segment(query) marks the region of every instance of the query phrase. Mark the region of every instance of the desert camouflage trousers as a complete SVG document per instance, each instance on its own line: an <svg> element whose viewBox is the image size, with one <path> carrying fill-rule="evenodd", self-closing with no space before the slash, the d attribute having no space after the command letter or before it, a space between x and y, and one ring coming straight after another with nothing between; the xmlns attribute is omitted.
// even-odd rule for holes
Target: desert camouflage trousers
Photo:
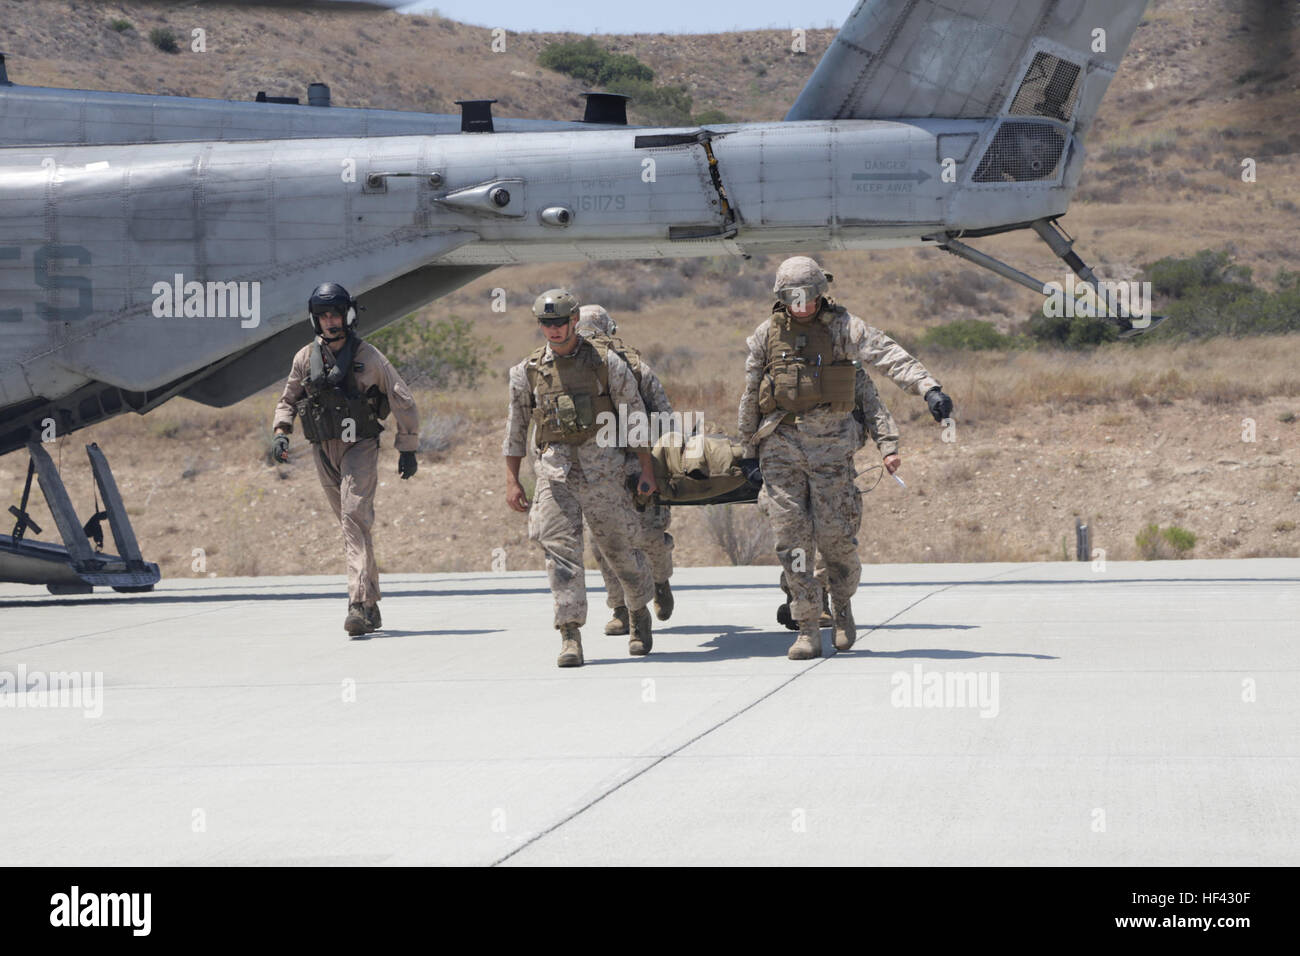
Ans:
<svg viewBox="0 0 1300 956"><path fill-rule="evenodd" d="M636 548L644 554L649 564L653 582L657 584L669 580L673 572L672 555L674 543L672 535L666 532L671 520L671 508L667 505L647 505L644 511L636 513L638 533L633 543ZM593 551L600 569L607 593L606 603L611 608L626 606L623 588L598 542L593 539Z"/></svg>
<svg viewBox="0 0 1300 956"><path fill-rule="evenodd" d="M377 487L379 439L375 437L350 443L335 439L312 444L319 479L328 501L342 528L348 575L349 603L373 604L380 600L379 575L374 556L371 530L374 520L374 498Z"/></svg>
<svg viewBox="0 0 1300 956"><path fill-rule="evenodd" d="M615 476L587 480L575 459L564 482L538 477L528 518L529 538L541 545L554 602L554 622L557 627L568 623L585 624L587 610L584 562L584 517L598 552L606 556L612 573L625 595L630 611L645 607L652 597L653 583L648 560L634 545L640 529L630 494Z"/></svg>
<svg viewBox="0 0 1300 956"><path fill-rule="evenodd" d="M824 599L829 592L828 571L824 557L821 552L817 552L815 563L815 578ZM791 592L784 569L779 577L779 585L784 593L786 604L791 600ZM823 601L823 610L827 607Z"/></svg>
<svg viewBox="0 0 1300 956"><path fill-rule="evenodd" d="M819 552L825 563L827 583L834 606L845 606L857 589L862 571L856 535L863 515L861 497L854 485L853 446L838 437L820 438L802 434L792 425L782 425L762 442L758 451L764 486L758 495L758 508L768 519L774 533L776 550L790 594L791 614L796 621L817 621L822 607L822 583L814 576L814 561Z"/></svg>

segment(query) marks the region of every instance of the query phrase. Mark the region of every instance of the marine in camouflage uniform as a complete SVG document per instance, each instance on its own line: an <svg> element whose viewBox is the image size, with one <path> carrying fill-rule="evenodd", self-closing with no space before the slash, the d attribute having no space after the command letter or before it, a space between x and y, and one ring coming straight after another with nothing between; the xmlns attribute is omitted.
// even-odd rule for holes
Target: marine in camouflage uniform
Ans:
<svg viewBox="0 0 1300 956"><path fill-rule="evenodd" d="M584 561L584 518L620 585L630 612L629 653L639 656L651 652L652 640L649 605L653 584L648 561L634 546L639 524L625 480L627 451L596 426L603 412L618 409L645 414L633 372L614 349L601 349L575 333L578 301L564 289L546 291L533 306L548 342L510 370L508 418L503 453L507 462L507 503L516 510L528 512L529 537L543 548L554 604L554 626L561 631L560 668L583 665L580 629L587 615ZM634 449L641 464L637 487L644 495L656 489L648 448ZM531 506L517 477L524 453L530 452L536 483Z"/></svg>
<svg viewBox="0 0 1300 956"><path fill-rule="evenodd" d="M892 474L901 462L898 456L899 432L895 421L866 372L859 367L855 376L855 406L852 414L859 427L858 447L865 447L868 437L874 442L882 458L882 466ZM824 556L818 551L815 563L815 575L821 591L822 609L819 620L819 627L833 627L829 598L828 571ZM780 584L787 601L778 608L777 621L792 630L798 630L799 626L792 615L789 603L791 596L784 570L780 577Z"/></svg>
<svg viewBox="0 0 1300 956"><path fill-rule="evenodd" d="M747 459L757 457L764 484L757 503L773 526L777 553L791 590L791 611L801 630L788 655L794 661L821 656L818 616L823 601L813 567L815 550L824 555L834 612L834 645L846 651L856 639L850 599L858 587L861 570L856 534L861 521L861 498L854 484L853 454L861 442L861 428L853 416L857 369L874 367L890 377L899 387L924 396L937 421L951 413L951 402L924 366L883 333L825 297L830 279L811 258L799 256L784 261L776 274L774 312L747 341L746 384L739 408L739 428Z"/></svg>
<svg viewBox="0 0 1300 956"><path fill-rule="evenodd" d="M343 533L348 576L349 607L343 628L354 638L381 628L379 575L373 549L374 498L378 482L379 422L391 408L397 427L395 446L399 453L399 473L404 480L416 474L419 437L418 411L407 385L382 353L354 333L356 303L340 285L327 282L316 289L309 300L309 315L316 339L296 354L274 417L274 458L287 462L290 435L297 415L312 447L319 480Z"/></svg>
<svg viewBox="0 0 1300 956"><path fill-rule="evenodd" d="M654 584L654 608L656 617L661 621L669 619L675 605L669 581L673 571L672 556L674 541L668 530L671 519L671 506L653 501L638 511L639 525L635 544L649 562ZM625 347L617 336L617 324L601 305L581 305L577 332L590 340L614 349L628 362L635 376L647 413L672 415L671 403L658 377L639 352ZM593 549L606 589L606 602L613 612L612 619L604 626L607 635L629 634L629 614L622 587L601 547L593 537ZM636 476L641 471L638 456L630 451L627 455L627 475Z"/></svg>

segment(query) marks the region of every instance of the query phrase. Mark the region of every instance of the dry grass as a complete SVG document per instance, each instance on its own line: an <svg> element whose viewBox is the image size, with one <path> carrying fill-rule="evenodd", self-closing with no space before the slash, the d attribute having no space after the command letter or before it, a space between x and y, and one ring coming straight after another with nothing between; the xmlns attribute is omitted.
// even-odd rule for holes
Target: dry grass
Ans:
<svg viewBox="0 0 1300 956"><path fill-rule="evenodd" d="M1201 535L1202 557L1300 553L1300 536L1280 528L1300 486L1287 477L1294 461L1300 336L1144 346L1122 342L1091 352L919 353L957 403L958 442L942 445L920 400L881 382L879 390L903 429L906 493L888 481L867 497L862 546L869 561L1057 559L1075 509L1094 515L1095 542L1115 561L1133 553L1133 537L1144 524L1178 522ZM16 83L249 99L257 91L302 96L309 81L326 79L336 104L453 112L455 98L498 97L497 115L565 119L579 116L581 84L536 67L536 52L559 35L509 34L506 54L490 54L490 29L385 12L123 2L45 3L0 0L10 78ZM1065 221L1079 252L1107 278L1130 278L1145 262L1226 247L1266 285L1279 267L1294 268L1295 209L1300 201L1300 108L1294 82L1235 83L1259 34L1236 32L1241 13L1226 0L1168 0L1152 7L1108 94L1087 145L1092 157L1083 179L1093 201L1076 201ZM500 449L506 370L540 342L528 305L541 289L568 284L585 302L608 298L625 339L652 357L678 410L697 411L731 432L743 381L744 339L768 315L770 284L779 256L644 263L567 263L500 268L425 310L432 318L457 313L502 349L480 387L416 395L425 420L464 421L452 452L427 457L411 482L396 482L390 430L382 446L377 549L392 570L488 570L493 547L506 547L511 569L541 566L520 518L504 509ZM97 440L107 451L147 553L170 576L190 577L193 548L208 551L208 573L342 573L341 545L300 438L289 466L267 468L264 449L278 388L220 410L176 399L143 419L127 414L73 436L55 449L74 500L86 517L92 491L81 443ZM970 279L970 265L938 251L902 249L820 255L836 279L831 292L857 315L908 342L954 318L984 317L1007 329L1037 307L1035 295L1008 283ZM716 106L740 121L778 119L809 75L832 33L810 30L808 56L788 54L788 32L775 30L701 36L652 35L601 39L653 66L660 82L687 84L699 110ZM972 243L1034 276L1062 278L1062 268L1034 236L1014 233ZM673 528L682 564L723 560L699 509L678 509ZM151 28L207 29L209 53L162 54L148 43ZM22 483L16 455L0 461L0 491L16 502ZM1269 517L1235 535L1229 499ZM1238 164L1245 155L1259 159L1259 183L1241 183ZM1261 441L1241 447L1241 418L1257 418ZM491 291L507 289L509 312L493 313ZM1227 455L1245 463L1230 474L1214 463ZM130 18L133 30L113 31L109 19ZM337 50L325 75L320 49ZM1294 76L1294 57L1275 66ZM33 515L52 524L38 500Z"/></svg>
<svg viewBox="0 0 1300 956"><path fill-rule="evenodd" d="M776 564L773 533L767 521L754 513L748 505L723 505L702 507L705 524L714 543L732 565Z"/></svg>

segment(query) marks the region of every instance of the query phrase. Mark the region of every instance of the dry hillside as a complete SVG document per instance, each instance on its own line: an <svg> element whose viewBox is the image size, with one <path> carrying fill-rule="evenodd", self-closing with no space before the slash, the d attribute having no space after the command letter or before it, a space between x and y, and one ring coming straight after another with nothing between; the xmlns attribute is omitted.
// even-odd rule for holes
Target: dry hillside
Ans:
<svg viewBox="0 0 1300 956"><path fill-rule="evenodd" d="M1198 535L1194 556L1300 555L1300 373L1300 336L1175 345L1109 345L1091 353L922 353L957 403L957 441L944 442L919 400L881 382L881 393L902 424L905 490L888 480L869 493L860 541L868 561L1060 560L1077 515L1093 523L1094 543L1114 559L1139 557L1134 536L1147 523L1176 524ZM1297 269L1295 244L1300 218L1300 93L1291 26L1255 19L1249 11L1297 7L1209 0L1156 0L1101 110L1080 195L1063 223L1102 274L1123 279L1159 257L1227 248L1267 286L1280 268ZM247 98L258 90L301 96L310 80L330 82L335 104L443 111L462 97L496 96L498 115L569 119L580 113L580 84L536 66L536 54L553 36L510 33L505 53L490 53L491 32L434 18L364 10L259 8L245 5L0 1L0 42L15 83ZM541 288L564 284L615 312L627 339L650 353L678 407L699 410L733 428L745 337L764 316L775 258L518 267L499 270L426 309L425 316L470 318L485 341L502 346L480 387L420 396L422 409L453 442L447 451L425 454L415 480L398 482L393 451L385 450L376 548L386 571L489 569L494 548L505 547L509 568L541 566L520 518L504 507L500 445L504 371L537 341L527 304ZM204 549L207 574L339 573L342 552L303 445L287 467L265 464L265 436L276 394L267 391L225 411L174 401L146 417L124 416L66 438L60 451L75 502L88 513L91 498L82 444L95 440L107 449L147 553L170 577L191 575L194 549ZM1034 297L936 252L901 251L827 254L837 297L869 321L911 342L937 323L979 316L1009 328L1035 307ZM788 34L760 31L702 36L665 35L600 38L653 66L660 81L686 83L699 110L713 107L740 121L779 118L813 68L832 33L809 31L809 56L789 54ZM705 509L679 509L673 522L682 564L726 563ZM1038 240L1013 235L976 243L1031 273L1051 273L1054 264ZM167 25L182 35L203 27L209 52L161 54L146 39L151 27ZM26 463L17 453L0 461L0 493L17 500ZM1243 183L1238 172L1245 156L1258 160L1258 182ZM493 288L506 289L509 311L500 315L489 308ZM106 24L129 19L133 28L117 33Z"/></svg>

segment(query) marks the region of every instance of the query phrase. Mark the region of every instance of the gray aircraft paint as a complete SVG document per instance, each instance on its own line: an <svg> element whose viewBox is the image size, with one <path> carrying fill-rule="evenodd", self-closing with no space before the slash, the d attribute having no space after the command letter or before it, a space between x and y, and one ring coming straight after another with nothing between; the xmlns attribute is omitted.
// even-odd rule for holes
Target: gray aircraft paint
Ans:
<svg viewBox="0 0 1300 956"><path fill-rule="evenodd" d="M498 119L495 133L461 134L458 117L0 86L0 220L0 453L22 444L24 431L46 414L60 419L61 432L123 410L146 410L176 393L225 405L276 380L307 333L301 317L306 291L326 277L360 293L371 330L502 264L915 246L967 231L1008 229L1066 212L1084 160L1082 139L1146 5L1115 0L866 0L857 6L783 122L666 130ZM155 316L155 285L178 276L195 283L257 283L260 316L254 325L233 316ZM1015 102L1027 71L1048 54L1074 64L1080 76L1068 118L1037 116ZM998 148L1014 161L1047 163L1035 179L975 181L976 167ZM568 225L546 223L542 211L569 209ZM1096 29L1107 30L1105 53L1092 52ZM1059 153L1028 155L1042 141L1059 146ZM510 193L500 206L484 198L496 188ZM955 182L943 180L944 159L954 160Z"/></svg>

